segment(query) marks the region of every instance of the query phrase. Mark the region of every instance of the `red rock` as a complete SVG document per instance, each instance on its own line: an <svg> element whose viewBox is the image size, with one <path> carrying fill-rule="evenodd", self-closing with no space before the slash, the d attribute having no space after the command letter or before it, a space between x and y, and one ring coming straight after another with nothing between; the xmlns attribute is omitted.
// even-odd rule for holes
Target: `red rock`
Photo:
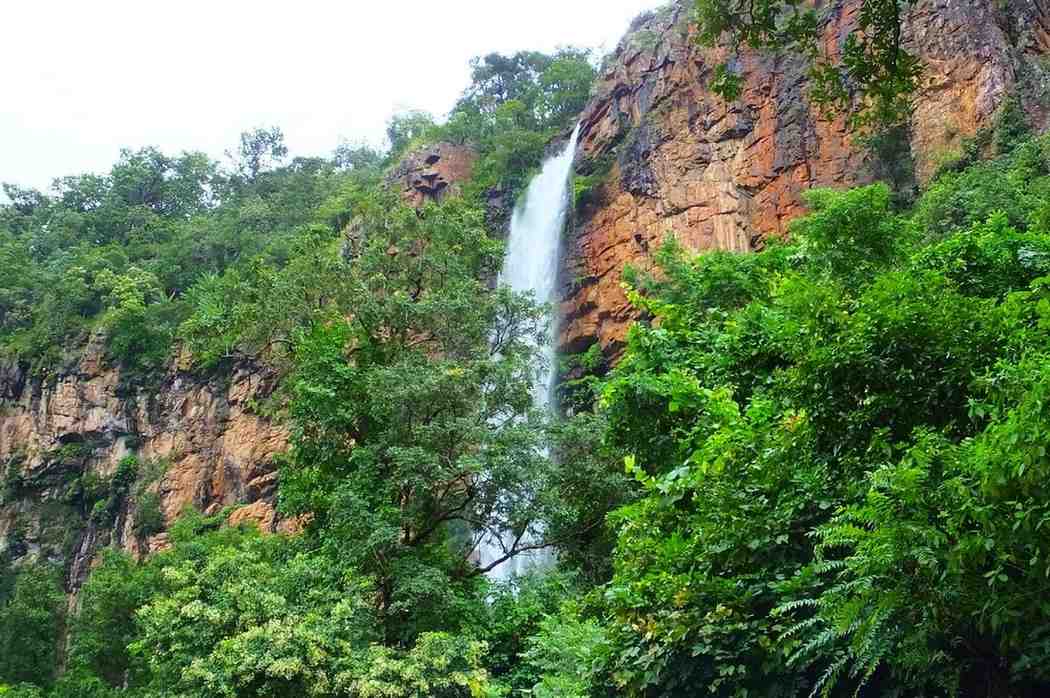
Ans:
<svg viewBox="0 0 1050 698"><path fill-rule="evenodd" d="M611 357L618 353L633 315L620 284L624 264L648 269L652 252L669 233L691 249L751 250L767 236L785 234L788 222L804 212L801 192L815 186L845 187L870 182L874 177L872 157L853 140L843 118L827 121L805 99L805 65L797 58L745 52L739 60L746 84L740 99L729 105L706 88L714 67L726 56L723 49L700 49L689 21L689 1L681 1L658 12L623 40L600 76L593 98L582 115L580 170L585 172L604 160L616 159L597 197L599 203L580 212L566 262L565 322L561 336L562 350L577 351L598 340ZM918 98L911 141L919 182L930 178L942 153L990 122L1004 98L1017 92L1021 75L1046 82L1039 58L1050 52L1050 11L1041 1L1013 9L1009 18L993 4L976 0L920 0L906 19L907 45L923 59L927 83ZM830 5L826 41L836 48L853 25L856 0ZM1046 122L1046 108L1032 100L1024 105L1036 126Z"/></svg>
<svg viewBox="0 0 1050 698"><path fill-rule="evenodd" d="M401 190L402 196L407 204L418 207L429 201L438 202L450 195L454 195L459 192L461 183L467 180L471 177L477 157L476 151L468 146L444 142L439 142L407 154L389 175L387 181Z"/></svg>

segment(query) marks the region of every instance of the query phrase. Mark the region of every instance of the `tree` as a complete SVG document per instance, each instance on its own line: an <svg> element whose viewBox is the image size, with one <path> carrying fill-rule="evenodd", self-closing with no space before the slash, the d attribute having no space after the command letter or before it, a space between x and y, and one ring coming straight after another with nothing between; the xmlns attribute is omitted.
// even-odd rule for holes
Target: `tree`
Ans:
<svg viewBox="0 0 1050 698"><path fill-rule="evenodd" d="M546 146L558 133L571 129L590 96L590 90L597 73L588 50L568 47L551 54L521 52L511 55L491 54L472 60L472 81L445 122L436 132L435 137L474 145L480 153L467 194L476 197L496 190L512 199L523 189L533 171L542 161Z"/></svg>
<svg viewBox="0 0 1050 698"><path fill-rule="evenodd" d="M811 97L823 108L852 114L853 125L882 127L898 124L910 114L911 97L920 84L921 68L918 59L903 48L902 15L914 0L862 0L858 16L857 27L849 34L837 57L824 54L826 44L822 39L825 28L819 8L796 0L696 0L700 43L711 46L726 38L732 50L737 51L743 46L762 50L785 51L803 56L810 64ZM724 63L716 67L711 88L726 99L736 100L742 88L742 77Z"/></svg>
<svg viewBox="0 0 1050 698"><path fill-rule="evenodd" d="M58 360L65 346L81 341L99 324L106 329L110 357L131 368L143 369L165 361L175 330L195 307L185 297L196 282L232 268L243 277L254 262L275 272L289 261L293 241L314 223L333 239L345 220L323 216L322 205L332 200L331 209L345 214L335 195L352 181L362 182L376 176L375 169L344 171L323 158L297 158L272 170L283 147L278 130L245 133L243 170L229 174L201 153L165 154L153 148L125 150L107 174L62 177L49 195L9 188L13 203L0 205L0 265L8 268L0 287L0 344L38 370Z"/></svg>
<svg viewBox="0 0 1050 698"><path fill-rule="evenodd" d="M240 144L236 152L227 152L227 156L233 161L240 176L250 182L255 180L262 173L272 168L287 156L288 150L284 140L284 135L281 129L277 127L257 128L250 131L242 132L240 136Z"/></svg>
<svg viewBox="0 0 1050 698"><path fill-rule="evenodd" d="M486 644L468 636L427 632L405 646L389 647L378 643L372 583L342 559L319 554L312 542L302 537L264 536L253 526L226 527L221 518L187 512L171 527L171 547L138 563L115 551L105 554L82 591L80 609L72 624L68 667L51 694L57 698L108 698L126 693L138 695L280 697L442 696L446 698L478 698L498 695L484 667Z"/></svg>
<svg viewBox="0 0 1050 698"><path fill-rule="evenodd" d="M551 56L535 51L522 51L509 56L496 53L491 53L483 57L475 57L471 62L471 86L467 88L457 108L469 104L474 106L484 112L491 113L510 100L530 101L538 79L551 63Z"/></svg>
<svg viewBox="0 0 1050 698"><path fill-rule="evenodd" d="M97 277L95 283L97 288L104 293L105 312L102 319L108 331L110 348L119 359L129 365L158 367L167 357L167 351L170 345L170 335L149 321L156 309L164 304L166 300L154 275L132 266L119 276L106 268Z"/></svg>
<svg viewBox="0 0 1050 698"><path fill-rule="evenodd" d="M548 667L540 684L599 696L604 685L631 696L692 696L699 685L716 696L958 695L979 697L1039 694L1047 689L1047 546L1041 531L1048 521L1047 471L1050 248L1038 198L1023 193L1044 186L1050 170L1037 142L1024 142L997 162L977 165L972 173L944 176L910 214L893 214L884 186L812 194L813 213L791 226L792 239L747 256L714 251L694 258L673 243L659 251L657 275L627 274L631 299L648 317L629 332L626 354L605 383L599 403L612 445L628 453L624 464L642 488L642 497L612 514L617 533L611 581L584 603L567 607L538 639L535 656ZM1010 201L1010 213L986 213L989 201ZM586 662L578 672L566 671L565 660ZM1003 181L1012 182L1014 197L1002 193Z"/></svg>
<svg viewBox="0 0 1050 698"><path fill-rule="evenodd" d="M184 153L178 157L169 157L154 148L146 148L138 151L122 150L120 159L111 170L108 179L109 186L108 199L130 209L138 207L144 208L159 216L187 217L205 210L210 205L209 189L217 175L217 165L202 153Z"/></svg>
<svg viewBox="0 0 1050 698"><path fill-rule="evenodd" d="M542 131L565 128L570 120L578 116L586 104L596 73L589 50L568 47L551 54L535 52L520 52L507 56L495 53L472 59L472 81L453 111L449 121L455 120L457 114L473 114L494 119L505 106L511 103L523 105L525 119L518 127Z"/></svg>
<svg viewBox="0 0 1050 698"><path fill-rule="evenodd" d="M403 154L410 144L430 134L436 125L432 116L427 112L416 110L410 110L395 115L388 121L386 132L390 155L397 156Z"/></svg>
<svg viewBox="0 0 1050 698"><path fill-rule="evenodd" d="M121 687L126 681L135 682L138 677L132 675L133 663L127 647L136 638L135 612L146 603L161 583L155 566L139 566L126 554L110 550L104 552L98 565L79 592L79 608L69 624L70 638L67 670L58 685L74 695L86 685L98 682L110 687Z"/></svg>
<svg viewBox="0 0 1050 698"><path fill-rule="evenodd" d="M567 48L559 51L538 77L537 83L540 89L540 101L541 123L564 127L574 119L578 119L589 99L591 87L598 73L592 63L590 50Z"/></svg>
<svg viewBox="0 0 1050 698"><path fill-rule="evenodd" d="M11 206L15 212L22 216L30 216L37 210L47 204L47 197L36 189L24 188L14 184L8 183L2 183L2 190L9 200Z"/></svg>
<svg viewBox="0 0 1050 698"><path fill-rule="evenodd" d="M44 564L29 564L18 569L11 595L5 599L0 599L0 682L13 684L24 683L47 687L55 678L57 652L64 613L65 596L58 570Z"/></svg>
<svg viewBox="0 0 1050 698"><path fill-rule="evenodd" d="M542 313L533 304L503 288L487 291L485 284L501 263L500 245L486 235L481 212L459 200L418 212L397 203L392 194L374 194L356 207L364 233L347 272L344 294L328 317L305 328L297 342L292 379L293 451L282 472L282 507L290 514L311 514L317 535L377 581L379 613L390 641L442 626L460 598L472 596L478 569L471 558L482 537L512 530L518 537L503 556L509 558L529 546L527 531L542 541L542 520L553 464L541 454L541 432L532 414L531 386L536 372L532 339L540 332Z"/></svg>
<svg viewBox="0 0 1050 698"><path fill-rule="evenodd" d="M339 167L350 170L357 171L378 167L383 159L382 153L366 143L353 143L344 142L337 147L333 155L333 162Z"/></svg>

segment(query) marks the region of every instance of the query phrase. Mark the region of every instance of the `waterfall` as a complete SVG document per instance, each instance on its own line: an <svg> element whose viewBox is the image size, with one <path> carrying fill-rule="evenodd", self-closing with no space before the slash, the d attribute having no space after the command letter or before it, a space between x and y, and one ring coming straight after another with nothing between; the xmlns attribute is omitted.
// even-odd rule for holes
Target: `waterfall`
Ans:
<svg viewBox="0 0 1050 698"><path fill-rule="evenodd" d="M562 234L571 200L571 173L580 129L578 125L564 149L544 162L540 173L531 181L521 204L514 211L500 282L519 292L531 292L538 303L555 305ZM551 317L547 341L539 350L540 370L534 390L534 402L541 410L551 410L554 383L557 333L557 317ZM546 549L521 553L493 569L488 576L495 581L506 581L533 567L549 564L553 556ZM501 540L483 539L479 547L479 563L486 567L504 554L502 550L512 542L508 531Z"/></svg>

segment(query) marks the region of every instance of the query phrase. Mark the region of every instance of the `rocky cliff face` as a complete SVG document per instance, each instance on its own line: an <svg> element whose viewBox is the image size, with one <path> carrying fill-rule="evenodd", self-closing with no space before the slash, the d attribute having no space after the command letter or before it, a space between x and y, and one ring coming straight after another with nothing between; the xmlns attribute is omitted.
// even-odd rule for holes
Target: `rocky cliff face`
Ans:
<svg viewBox="0 0 1050 698"><path fill-rule="evenodd" d="M796 58L745 52L735 59L747 82L739 101L726 103L706 88L715 65L726 59L725 51L699 49L689 17L690 2L680 1L638 20L603 70L593 98L583 113L579 173L600 181L583 199L568 251L562 348L577 352L598 340L610 356L617 353L633 315L620 286L624 263L646 268L652 250L671 232L689 249L752 250L767 236L785 234L788 222L802 212L801 192L815 186L840 187L870 182L887 169L911 168L920 182L932 175L940 157L990 122L1005 99L1018 94L1035 125L1046 121L1047 74L1045 57L1050 47L1050 6L1043 0L997 3L984 0L919 0L906 19L907 46L922 58L928 82L920 95L911 128L897 154L881 158L851 136L842 119L827 121L806 100L805 66ZM829 47L840 46L855 23L856 2L849 0L829 5L825 37Z"/></svg>
<svg viewBox="0 0 1050 698"><path fill-rule="evenodd" d="M470 178L477 158L477 152L472 147L444 142L440 142L407 154L387 178L389 184L400 189L403 198L407 204L418 207L428 202L438 202L448 196L458 193L461 184Z"/></svg>
<svg viewBox="0 0 1050 698"><path fill-rule="evenodd" d="M0 421L0 472L5 478L0 508L0 536L14 557L29 553L69 563L69 586L77 586L99 545L112 543L137 555L164 546L165 536L154 529L142 534L143 507L148 492L164 523L172 520L188 505L211 514L232 505L231 521L255 520L267 531L279 527L273 508L276 480L272 457L285 448L286 431L259 413L273 389L275 379L259 366L242 365L225 377L209 379L186 372L175 363L151 385L137 384L105 362L100 338L95 338L61 370L45 378L29 376L19 365L0 366L0 392L4 401ZM91 513L92 488L104 506L120 461L133 453L139 461L139 478L123 495L113 500L110 514Z"/></svg>

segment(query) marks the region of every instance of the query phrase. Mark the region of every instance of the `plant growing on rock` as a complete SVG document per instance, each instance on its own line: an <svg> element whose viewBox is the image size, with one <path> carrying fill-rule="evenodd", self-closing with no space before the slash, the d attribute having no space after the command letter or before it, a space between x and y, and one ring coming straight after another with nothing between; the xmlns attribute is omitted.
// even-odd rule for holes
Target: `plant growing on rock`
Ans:
<svg viewBox="0 0 1050 698"><path fill-rule="evenodd" d="M863 0L860 4L856 26L847 36L837 57L826 55L822 39L825 29L820 7L792 0L760 0L756 2L737 0L695 0L700 42L711 47L726 38L734 51L746 46L752 49L789 52L803 56L809 63L810 98L827 110L849 114L855 127L882 127L900 124L910 113L911 98L919 87L922 70L919 60L903 47L902 17L914 0ZM716 66L711 88L728 101L737 99L743 87L743 79L727 62Z"/></svg>

